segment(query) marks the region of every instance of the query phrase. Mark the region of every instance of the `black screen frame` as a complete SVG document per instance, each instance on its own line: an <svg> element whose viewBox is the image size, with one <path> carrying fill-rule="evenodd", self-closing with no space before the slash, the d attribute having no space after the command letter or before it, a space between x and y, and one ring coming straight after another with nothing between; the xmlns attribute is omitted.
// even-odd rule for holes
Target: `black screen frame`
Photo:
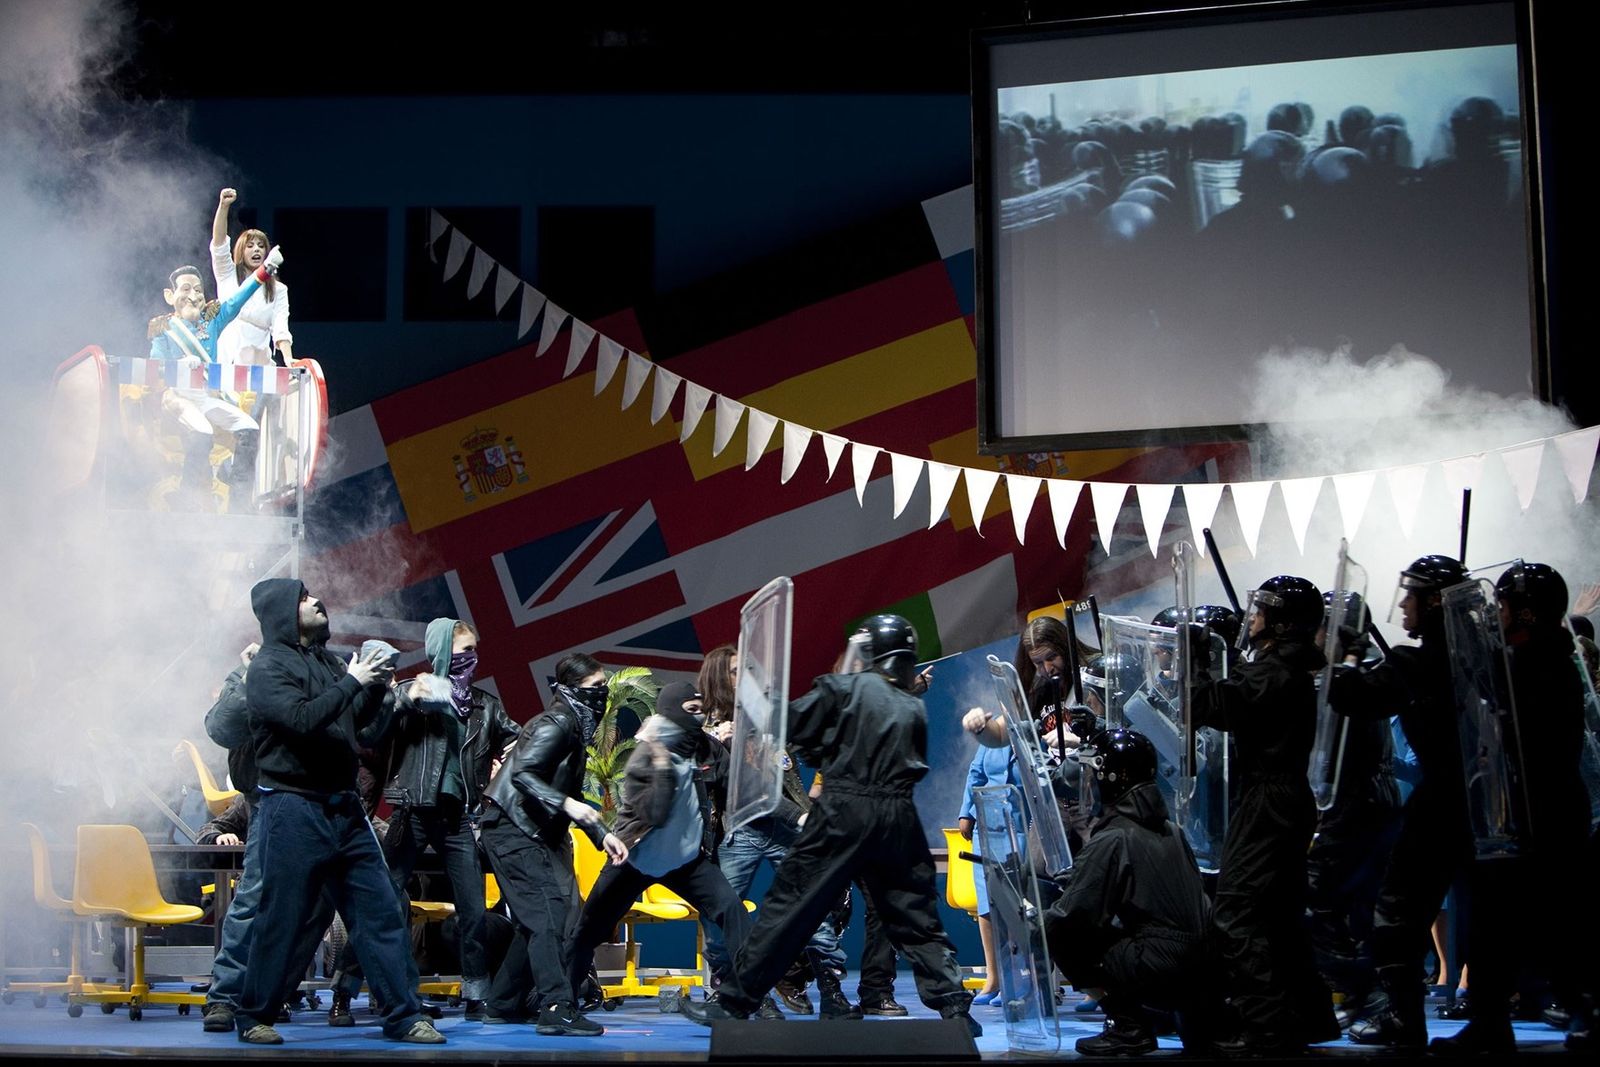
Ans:
<svg viewBox="0 0 1600 1067"><path fill-rule="evenodd" d="M1532 380L1540 400L1552 402L1548 282L1549 256L1545 233L1541 124L1538 120L1538 73L1531 0L1269 0L1263 2L1105 15L975 30L971 37L971 121L976 232L974 242L977 423L979 454L990 455L1247 441L1261 434L1262 424L1235 423L1021 436L1002 436L998 411L995 271L997 234L992 110L998 89L990 61L995 46L1052 39L1268 22L1322 16L1485 6L1510 7L1514 19L1523 138L1522 183L1528 256L1530 344Z"/></svg>

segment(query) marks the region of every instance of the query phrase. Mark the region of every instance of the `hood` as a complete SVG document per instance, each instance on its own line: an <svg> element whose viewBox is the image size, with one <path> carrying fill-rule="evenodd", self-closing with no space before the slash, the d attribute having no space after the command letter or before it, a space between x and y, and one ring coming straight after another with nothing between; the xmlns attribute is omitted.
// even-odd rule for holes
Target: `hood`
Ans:
<svg viewBox="0 0 1600 1067"><path fill-rule="evenodd" d="M1126 817L1148 828L1159 828L1169 821L1169 812L1158 786L1151 781L1134 787L1121 797L1112 808L1112 814Z"/></svg>
<svg viewBox="0 0 1600 1067"><path fill-rule="evenodd" d="M269 578L258 582L251 590L252 607L261 627L263 643L298 647L300 640L298 606L305 592L303 582L292 578Z"/></svg>
<svg viewBox="0 0 1600 1067"><path fill-rule="evenodd" d="M454 629L458 620L450 618L436 618L428 623L425 633L424 649L431 662L431 673L447 678L450 673L450 663Z"/></svg>

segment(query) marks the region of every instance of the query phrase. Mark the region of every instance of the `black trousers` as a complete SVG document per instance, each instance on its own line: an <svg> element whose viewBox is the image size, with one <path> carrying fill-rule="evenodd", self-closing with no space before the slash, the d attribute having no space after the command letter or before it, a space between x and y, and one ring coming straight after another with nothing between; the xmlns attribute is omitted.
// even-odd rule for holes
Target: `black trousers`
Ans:
<svg viewBox="0 0 1600 1067"><path fill-rule="evenodd" d="M1306 856L1315 824L1315 805L1304 777L1294 781L1273 779L1249 785L1232 815L1222 854L1215 901L1214 920L1227 981L1245 1031L1253 1036L1292 1039L1336 1028L1329 991L1316 971L1305 916L1307 888Z"/></svg>
<svg viewBox="0 0 1600 1067"><path fill-rule="evenodd" d="M574 942L570 972L573 989L580 988L587 977L596 946L607 941L640 893L651 884L660 883L680 896L700 913L701 922L714 922L722 931L730 954L736 956L748 937L751 921L740 897L734 892L719 867L702 854L689 862L659 877L646 874L630 864L608 864L599 875L584 903Z"/></svg>
<svg viewBox="0 0 1600 1067"><path fill-rule="evenodd" d="M1222 1005L1215 966L1204 937L1156 929L1145 929L1115 937L1109 943L1087 944L1057 937L1050 939L1052 959L1075 988L1098 988L1106 991L1102 1003L1108 1017L1143 1020L1146 1008L1176 1012L1186 1048L1211 1036L1211 1027Z"/></svg>
<svg viewBox="0 0 1600 1067"><path fill-rule="evenodd" d="M1400 830L1400 801L1393 777L1383 775L1341 790L1335 805L1321 815L1317 832L1307 857L1308 913L1315 961L1324 978L1335 988L1360 999L1375 985L1372 933L1376 903L1389 855Z"/></svg>
<svg viewBox="0 0 1600 1067"><path fill-rule="evenodd" d="M277 790L266 794L260 802L250 834L259 835L262 876L260 905L251 929L251 943L238 1012L240 1029L275 1022L282 1004L282 993L291 971L304 967L305 960L297 955L298 935L325 891L332 899L367 970L367 980L384 1005L383 1028L388 1037L401 1037L422 1014L416 991L417 978L406 927L401 919L379 845L355 792L320 799Z"/></svg>
<svg viewBox="0 0 1600 1067"><path fill-rule="evenodd" d="M575 935L581 902L574 872L570 839L563 839L561 848L527 835L507 819L500 819L481 830L481 839L516 928L505 957L490 986L486 1003L496 1015L513 1018L535 1013L546 1004L575 1003L575 989L570 976Z"/></svg>
<svg viewBox="0 0 1600 1067"><path fill-rule="evenodd" d="M863 1000L891 997L897 968L896 955L870 896L863 887L862 897L864 906L864 938L858 989L858 997Z"/></svg>
<svg viewBox="0 0 1600 1067"><path fill-rule="evenodd" d="M889 942L909 960L923 1004L947 1016L966 1009L972 995L962 988L954 951L938 919L933 862L910 794L860 791L831 780L764 897L755 925L719 995L730 1010L752 1012L783 973L852 880L857 878L877 910Z"/></svg>
<svg viewBox="0 0 1600 1067"><path fill-rule="evenodd" d="M1425 993L1421 981L1421 963L1431 947L1431 927L1453 882L1465 872L1475 853L1465 812L1456 798L1438 798L1425 780L1411 795L1404 806L1399 834L1391 851L1374 910L1372 945L1375 965L1388 997L1405 1002L1399 1007L1415 1016L1422 1012ZM1445 977L1441 960L1441 981Z"/></svg>

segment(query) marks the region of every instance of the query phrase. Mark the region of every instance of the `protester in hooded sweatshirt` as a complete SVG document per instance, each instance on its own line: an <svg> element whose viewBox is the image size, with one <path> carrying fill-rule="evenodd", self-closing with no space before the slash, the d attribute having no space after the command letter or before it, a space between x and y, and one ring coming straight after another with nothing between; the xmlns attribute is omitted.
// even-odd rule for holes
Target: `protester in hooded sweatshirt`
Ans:
<svg viewBox="0 0 1600 1067"><path fill-rule="evenodd" d="M393 664L380 648L351 657L348 666L325 649L330 629L325 607L296 579L270 578L254 585L251 602L262 629L262 646L246 677L246 698L262 793L251 835L258 838L263 884L237 1016L240 1041L252 1044L281 1044L282 1038L271 1024L281 1005L281 990L290 971L305 961L295 958L297 933L325 889L332 897L366 966L368 981L385 1005L383 1033L393 1040L436 1045L445 1040L424 1017L417 997L407 929L400 916L381 850L356 791L359 752L392 704L385 699Z"/></svg>
<svg viewBox="0 0 1600 1067"><path fill-rule="evenodd" d="M481 1019L490 981L486 946L484 876L472 825L494 761L521 735L497 697L471 684L477 667L477 633L469 623L440 617L427 624L424 647L433 671L407 682L392 732L390 765L394 770L383 796L394 806L382 845L402 914L409 915L407 884L422 852L431 847L443 862L456 906L466 1018ZM351 1024L350 998L359 991L362 975L356 968L342 966L329 1020L336 1025Z"/></svg>
<svg viewBox="0 0 1600 1067"><path fill-rule="evenodd" d="M667 886L723 931L731 954L740 950L751 925L745 907L711 856L706 788L699 772L699 758L710 741L701 724L701 696L689 682L667 684L658 695L655 714L643 723L626 766L622 797L614 832L628 848L627 863L607 865L591 888L578 925L572 961L573 985L577 987L585 980L596 946L606 940L643 890L655 882Z"/></svg>

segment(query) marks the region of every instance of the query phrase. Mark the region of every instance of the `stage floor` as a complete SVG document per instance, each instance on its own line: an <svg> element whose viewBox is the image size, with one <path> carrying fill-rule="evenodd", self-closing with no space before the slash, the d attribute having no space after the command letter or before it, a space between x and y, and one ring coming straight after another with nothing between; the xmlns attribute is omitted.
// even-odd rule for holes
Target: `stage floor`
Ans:
<svg viewBox="0 0 1600 1067"><path fill-rule="evenodd" d="M129 1022L125 1008L107 1016L91 1005L79 1019L69 1019L59 999L52 998L44 1008L33 1007L31 996L21 995L13 1005L0 1006L0 1058L203 1060L291 1059L298 1063L421 1059L463 1063L557 1060L593 1063L706 1062L711 1032L676 1014L662 1014L653 999L634 998L612 1012L597 1011L591 1016L606 1026L605 1035L595 1038L541 1037L529 1026L491 1026L463 1020L460 1009L447 1009L437 1025L450 1041L444 1046L410 1046L386 1041L363 999L356 1001L357 1027L336 1029L327 1026L325 1011L301 1011L291 1023L278 1024L286 1044L263 1048L243 1045L231 1034L207 1034L201 1028L198 1010L186 1017L165 1006L148 1006L140 1023ZM976 1043L983 1060L1019 1059L1038 1062L1035 1056L1014 1057L1008 1052L1004 1020L998 1007L975 1007L973 1013L986 1031ZM1069 994L1063 1013L1061 1058L1076 1059L1073 1042L1101 1031L1101 1017L1073 1014L1074 997ZM1562 1035L1543 1024L1517 1023L1519 1050L1533 1054L1562 1052ZM1315 1048L1312 1058L1349 1064L1370 1060L1394 1060L1389 1054L1339 1041ZM750 1024L788 1027L796 1060L817 1054L807 1046L807 1018L796 1017L784 1023ZM910 977L903 974L897 984L896 998L911 1010L911 1018L932 1018L935 1014L920 1006ZM1433 1019L1430 1004L1430 1029L1435 1037L1455 1032L1461 1024ZM1175 1038L1163 1038L1156 1061L1176 1058L1179 1045ZM869 1018L860 1026L894 1027L898 1020ZM854 975L844 988L854 991ZM1187 1056L1186 1064L1205 1061Z"/></svg>

